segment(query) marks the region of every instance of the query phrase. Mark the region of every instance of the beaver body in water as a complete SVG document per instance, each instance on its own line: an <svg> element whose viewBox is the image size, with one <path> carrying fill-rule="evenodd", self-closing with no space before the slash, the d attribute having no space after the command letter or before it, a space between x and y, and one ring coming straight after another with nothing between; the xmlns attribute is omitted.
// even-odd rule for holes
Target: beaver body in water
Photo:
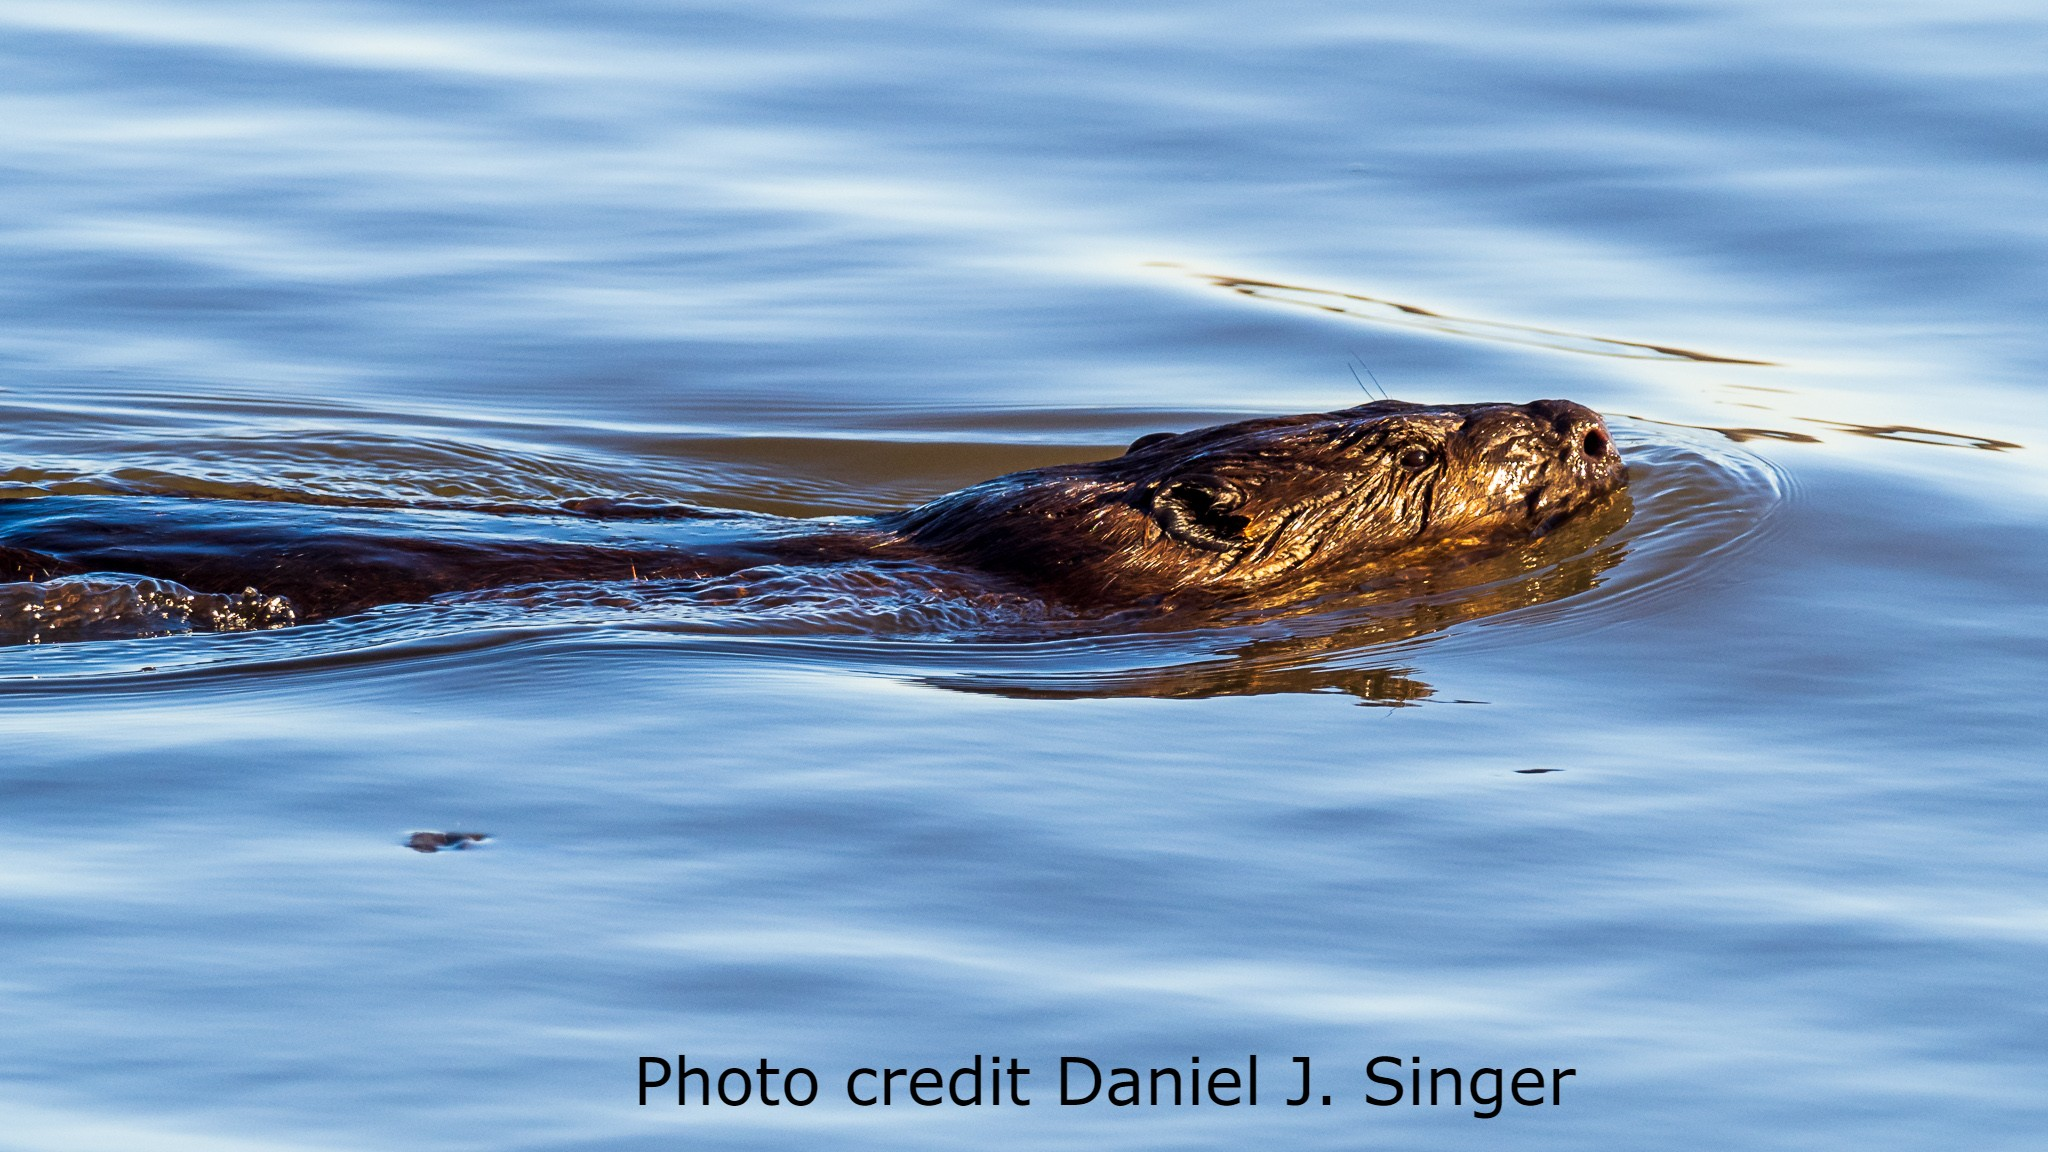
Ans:
<svg viewBox="0 0 2048 1152"><path fill-rule="evenodd" d="M1599 415L1567 400L1521 404L1423 405L1388 400L1328 413L1248 420L1188 432L1145 436L1118 458L1011 473L949 494L914 509L868 517L803 520L601 500L572 501L559 507L369 508L167 497L53 496L0 503L0 582L115 572L167 580L201 593L257 592L289 603L283 622L308 622L451 593L548 582L705 578L761 567L903 560L954 570L974 585L1034 596L1076 611L1289 603L1537 539L1626 483L1626 471Z"/></svg>

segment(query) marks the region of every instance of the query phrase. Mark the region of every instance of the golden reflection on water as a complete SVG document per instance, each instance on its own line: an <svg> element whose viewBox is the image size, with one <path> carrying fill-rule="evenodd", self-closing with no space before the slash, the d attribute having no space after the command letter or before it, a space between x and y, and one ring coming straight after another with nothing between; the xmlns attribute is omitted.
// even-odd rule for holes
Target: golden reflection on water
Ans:
<svg viewBox="0 0 2048 1152"><path fill-rule="evenodd" d="M1637 415L1628 415L1627 419L1667 427L1682 428L1715 433L1733 442L1743 443L1755 440L1770 440L1797 443L1820 443L1822 438L1806 433L1756 427L1737 427L1706 425L1654 419Z"/></svg>
<svg viewBox="0 0 2048 1152"><path fill-rule="evenodd" d="M1807 418L1802 418L1810 422L1834 428L1857 436L1898 442L1969 448L1998 452L2023 448L2019 443L1968 434L1946 432L1920 427L1901 425L1865 425Z"/></svg>
<svg viewBox="0 0 2048 1152"><path fill-rule="evenodd" d="M1190 272L1195 278L1242 295L1383 324L1421 329L1482 340L1613 358L1698 362L1736 365L1773 366L1771 361L1722 355L1668 345L1640 342L1531 325L1454 315L1415 305L1357 293L1204 272ZM1178 268L1183 266L1161 262L1152 266Z"/></svg>
<svg viewBox="0 0 2048 1152"><path fill-rule="evenodd" d="M1806 417L1795 417L1803 422L1820 425L1858 436L1895 442L1937 446L1970 448L1998 452L2021 449L2025 445L1999 439L1904 425L1867 425ZM1823 442L1823 438L1809 433L1757 427L1731 427L1658 420L1630 414L1629 419L1651 424L1711 432L1737 443L1759 440L1814 444Z"/></svg>

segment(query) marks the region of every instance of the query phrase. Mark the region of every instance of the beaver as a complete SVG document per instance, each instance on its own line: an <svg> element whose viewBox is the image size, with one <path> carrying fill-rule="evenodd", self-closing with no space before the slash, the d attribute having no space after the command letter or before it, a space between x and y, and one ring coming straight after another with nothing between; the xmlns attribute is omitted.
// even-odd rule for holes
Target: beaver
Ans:
<svg viewBox="0 0 2048 1152"><path fill-rule="evenodd" d="M1116 458L1002 475L901 512L809 520L596 498L551 506L342 507L181 497L55 496L0 502L0 582L113 572L170 581L201 594L260 594L271 608L255 625L310 622L455 593L559 581L675 580L726 576L756 567L906 560L957 572L966 585L1037 597L1075 612L1285 604L1485 555L1540 537L1626 484L1626 469L1600 416L1573 401L1435 405L1386 400L1330 412L1256 419L1140 438Z"/></svg>

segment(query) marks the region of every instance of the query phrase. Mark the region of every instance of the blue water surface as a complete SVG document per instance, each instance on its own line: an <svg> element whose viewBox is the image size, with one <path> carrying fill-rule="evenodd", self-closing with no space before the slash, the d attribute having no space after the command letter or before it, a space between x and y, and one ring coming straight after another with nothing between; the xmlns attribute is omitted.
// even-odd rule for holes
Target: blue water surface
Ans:
<svg viewBox="0 0 2048 1152"><path fill-rule="evenodd" d="M636 603L398 607L302 630L86 638L12 622L0 663L0 1142L21 1149L1637 1149L2038 1149L2048 1128L2043 699L2048 267L2048 15L2017 3L1476 3L1449 10L1331 3L404 3L15 0L0 10L0 496L163 494L333 500L659 499L801 516L893 508L1011 469L1114 454L1136 434L1394 396L1444 403L1568 396L1608 413L1637 472L1637 519L1574 578L1421 623L1361 632L991 641L809 609L737 622ZM1242 1069L1259 1055L1258 1106L1059 1106L1057 1062ZM1366 1062L1383 1054L1432 1066L1576 1069L1555 1106L1371 1106ZM822 1085L811 1107L638 1104L641 1055L812 1068ZM859 1066L951 1069L990 1055L1030 1065L1032 1107L853 1106L843 1082ZM489 832L469 851L409 852L418 830ZM1304 1055L1332 1103L1288 1107Z"/></svg>

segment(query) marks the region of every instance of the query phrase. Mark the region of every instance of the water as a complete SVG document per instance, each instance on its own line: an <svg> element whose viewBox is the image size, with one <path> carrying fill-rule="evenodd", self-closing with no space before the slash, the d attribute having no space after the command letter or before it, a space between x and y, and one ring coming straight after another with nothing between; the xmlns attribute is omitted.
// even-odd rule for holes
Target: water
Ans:
<svg viewBox="0 0 2048 1152"><path fill-rule="evenodd" d="M2022 5L1478 5L1453 14L1335 6L1120 5L151 4L71 0L0 7L7 145L0 187L0 496L197 495L365 504L654 499L795 516L895 508L1002 471L1111 454L1140 433L1361 401L1353 369L1402 398L1448 402L1568 396L1608 413L1636 473L1634 518L1601 543L1404 609L1175 632L986 628L889 589L792 586L770 606L602 586L384 610L310 627L218 633L133 582L7 589L44 607L0 648L0 1103L10 1147L42 1148L814 1148L1647 1147L2040 1147L2048 861L2039 846L2044 530L2042 16ZM1056 1061L1241 1067L1261 1055L1259 1107L1059 1107ZM1460 1067L1577 1067L1555 1108L1371 1107L1365 1062L1383 1054ZM638 1106L638 1056L684 1054L707 1065L808 1065L823 1084L811 1108ZM956 1068L978 1054L1025 1060L1033 1108L853 1107L842 1078L860 1065ZM489 832L470 851L408 851L419 830ZM1301 1054L1334 1104L1286 1108Z"/></svg>

